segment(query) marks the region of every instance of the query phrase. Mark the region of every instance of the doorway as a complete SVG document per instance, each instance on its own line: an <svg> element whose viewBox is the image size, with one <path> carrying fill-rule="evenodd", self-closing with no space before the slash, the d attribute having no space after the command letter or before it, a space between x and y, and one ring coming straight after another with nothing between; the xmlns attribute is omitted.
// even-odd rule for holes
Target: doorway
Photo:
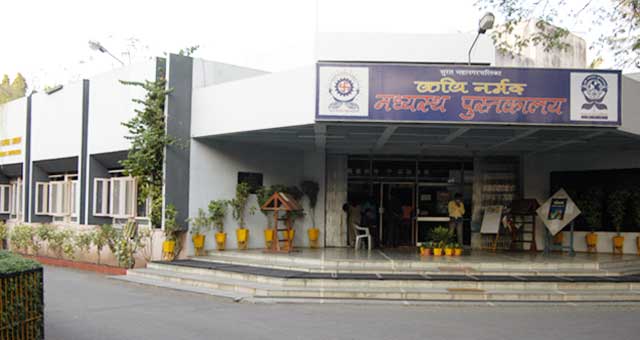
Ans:
<svg viewBox="0 0 640 340"><path fill-rule="evenodd" d="M379 224L380 228L380 244L386 247L411 246L415 244L413 237L415 225L415 183L380 183L380 184L379 202L380 210L380 220Z"/></svg>

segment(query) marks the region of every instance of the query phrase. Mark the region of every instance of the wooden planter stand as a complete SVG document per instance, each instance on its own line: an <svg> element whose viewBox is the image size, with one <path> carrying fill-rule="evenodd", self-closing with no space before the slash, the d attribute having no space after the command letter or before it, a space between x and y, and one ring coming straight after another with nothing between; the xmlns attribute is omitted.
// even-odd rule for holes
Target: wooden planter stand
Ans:
<svg viewBox="0 0 640 340"><path fill-rule="evenodd" d="M260 209L264 211L272 211L274 218L274 239L271 243L271 247L266 249L267 252L275 252L279 253L283 252L287 253L293 251L293 234L294 236L293 221L289 213L296 212L300 212L303 210L300 204L289 195L279 192L275 192ZM284 228L279 227L279 221L284 221ZM284 212L286 217L280 217L280 212Z"/></svg>

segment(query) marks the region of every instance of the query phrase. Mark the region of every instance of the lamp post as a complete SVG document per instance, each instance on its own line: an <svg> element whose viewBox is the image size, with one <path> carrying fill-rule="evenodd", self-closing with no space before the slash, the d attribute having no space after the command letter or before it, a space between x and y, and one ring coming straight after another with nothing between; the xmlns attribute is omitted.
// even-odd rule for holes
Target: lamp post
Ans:
<svg viewBox="0 0 640 340"><path fill-rule="evenodd" d="M480 35L486 33L487 30L492 29L495 21L495 17L491 12L487 12L480 20L479 22L479 26L477 34L468 52L468 64L470 67L471 63L471 53Z"/></svg>
<svg viewBox="0 0 640 340"><path fill-rule="evenodd" d="M125 66L125 63L121 60L108 51L107 49L98 42L96 41L89 41L88 43L90 48L93 50L98 51L102 53L106 53L119 62L123 66Z"/></svg>

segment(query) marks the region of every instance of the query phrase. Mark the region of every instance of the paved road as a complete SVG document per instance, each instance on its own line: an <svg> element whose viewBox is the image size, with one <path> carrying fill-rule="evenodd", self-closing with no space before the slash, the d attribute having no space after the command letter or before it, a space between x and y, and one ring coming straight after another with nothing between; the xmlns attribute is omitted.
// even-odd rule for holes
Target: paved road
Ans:
<svg viewBox="0 0 640 340"><path fill-rule="evenodd" d="M109 279L103 275L47 266L45 271L46 333L47 340L102 339L189 339L306 339L444 339L448 340L467 339L564 339L638 339L640 332L639 305L605 306L552 306L546 305L524 306L463 306L341 305L291 305L287 304L257 305L233 302L204 295L194 294L138 285Z"/></svg>

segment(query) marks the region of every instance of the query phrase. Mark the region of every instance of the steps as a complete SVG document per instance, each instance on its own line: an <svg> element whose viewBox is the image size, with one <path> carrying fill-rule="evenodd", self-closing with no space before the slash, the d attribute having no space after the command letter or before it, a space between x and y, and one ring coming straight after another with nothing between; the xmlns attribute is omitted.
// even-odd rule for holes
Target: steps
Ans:
<svg viewBox="0 0 640 340"><path fill-rule="evenodd" d="M184 261L173 263L149 263L147 268L131 270L121 279L133 282L230 298L236 301L261 302L299 301L313 302L342 301L477 302L640 302L640 277L558 276L528 276L448 275L441 274L429 275L354 273L333 275L325 273L275 270L269 267L250 267L211 262Z"/></svg>
<svg viewBox="0 0 640 340"><path fill-rule="evenodd" d="M553 260L541 261L461 261L457 258L438 258L428 257L418 261L414 260L407 261L381 260L367 258L364 254L362 258L346 259L331 259L276 255L246 252L241 253L233 252L212 252L207 256L195 257L193 260L286 270L302 271L320 273L386 273L425 274L448 273L456 274L460 273L494 275L573 275L596 276L615 276L635 274L640 273L640 258L610 262L588 261L577 262Z"/></svg>

